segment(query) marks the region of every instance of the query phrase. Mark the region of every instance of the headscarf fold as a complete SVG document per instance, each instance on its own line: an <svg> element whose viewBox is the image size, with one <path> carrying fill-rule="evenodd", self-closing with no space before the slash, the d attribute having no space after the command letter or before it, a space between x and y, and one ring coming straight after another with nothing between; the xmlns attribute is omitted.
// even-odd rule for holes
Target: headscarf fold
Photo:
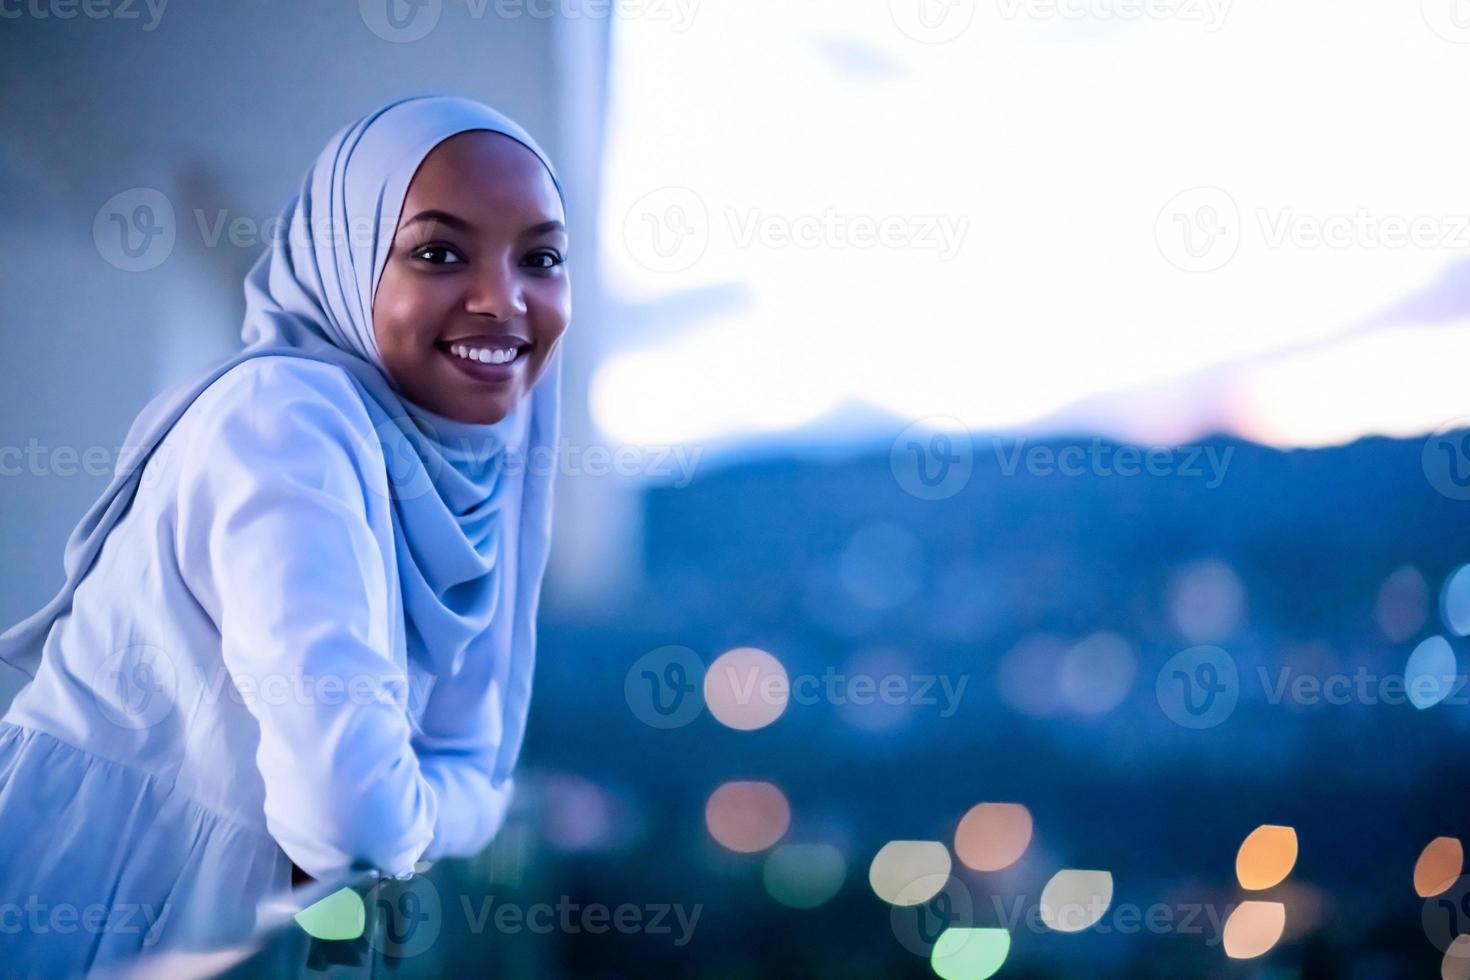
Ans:
<svg viewBox="0 0 1470 980"><path fill-rule="evenodd" d="M422 96L392 102L343 129L326 145L282 215L282 233L256 262L245 283L244 349L196 381L155 398L137 418L126 440L127 452L105 491L75 528L65 548L65 585L45 607L0 636L0 659L34 678L50 628L71 606L76 589L138 490L144 467L163 439L205 389L240 363L261 356L294 356L333 364L347 371L362 395L388 470L406 656L441 678L459 672L467 656L507 657L503 737L497 768L508 770L518 755L528 709L535 652L535 621L550 544L551 500L559 420L560 352L555 353L534 388L506 419L493 425L472 425L440 419L401 398L381 367L371 317L373 298L413 175L432 148L451 136L474 129L499 132L523 144L540 158L561 194L561 185L547 156L518 124L489 107L461 97Z"/></svg>

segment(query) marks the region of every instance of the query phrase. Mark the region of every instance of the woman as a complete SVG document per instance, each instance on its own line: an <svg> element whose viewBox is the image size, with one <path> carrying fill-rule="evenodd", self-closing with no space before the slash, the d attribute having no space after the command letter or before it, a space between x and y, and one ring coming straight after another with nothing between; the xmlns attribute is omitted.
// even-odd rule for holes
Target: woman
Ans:
<svg viewBox="0 0 1470 980"><path fill-rule="evenodd" d="M344 128L321 153L283 217L283 235L255 265L246 283L245 350L198 382L152 402L132 427L129 457L67 544L65 587L44 609L0 638L0 658L34 678L0 721L0 940L7 968L72 974L137 951L205 947L247 934L261 900L291 887L293 869L329 881L359 862L404 877L422 860L480 851L504 820L529 703L536 608L548 552L551 481L558 423L559 345L570 316L563 201L551 164L525 131L497 112L468 100L428 96L397 101Z"/></svg>

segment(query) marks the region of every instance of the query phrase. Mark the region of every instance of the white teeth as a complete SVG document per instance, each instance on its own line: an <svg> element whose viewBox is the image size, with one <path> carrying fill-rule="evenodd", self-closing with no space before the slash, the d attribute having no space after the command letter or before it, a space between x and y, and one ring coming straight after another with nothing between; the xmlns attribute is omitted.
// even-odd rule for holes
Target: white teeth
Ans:
<svg viewBox="0 0 1470 980"><path fill-rule="evenodd" d="M499 364L509 363L517 358L520 352L519 348L502 349L478 348L457 344L450 347L451 352L458 357L482 363Z"/></svg>

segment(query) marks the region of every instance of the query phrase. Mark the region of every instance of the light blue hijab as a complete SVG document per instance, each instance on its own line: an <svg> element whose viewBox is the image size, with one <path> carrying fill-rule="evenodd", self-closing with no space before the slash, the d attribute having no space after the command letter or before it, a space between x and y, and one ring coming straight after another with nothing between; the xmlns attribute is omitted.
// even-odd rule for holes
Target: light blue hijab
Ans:
<svg viewBox="0 0 1470 980"><path fill-rule="evenodd" d="M296 356L338 365L356 382L382 447L390 484L406 656L437 676L453 676L469 656L507 656L497 645L509 642L503 741L497 759L498 776L508 775L519 753L529 704L535 651L535 621L549 549L552 489L559 422L560 352L555 353L532 392L506 419L493 425L470 425L437 418L399 397L382 370L371 318L374 297L412 176L428 153L443 140L464 131L487 130L510 136L538 155L562 193L551 162L527 133L504 115L469 99L429 96L394 101L344 128L324 148L282 216L283 233L259 259L245 282L244 350L195 382L157 397L140 413L127 438L128 453L105 491L74 530L64 553L65 585L44 608L0 636L0 658L34 678L51 625L70 608L76 589L138 490L144 465L167 433L208 386L245 360L262 356Z"/></svg>

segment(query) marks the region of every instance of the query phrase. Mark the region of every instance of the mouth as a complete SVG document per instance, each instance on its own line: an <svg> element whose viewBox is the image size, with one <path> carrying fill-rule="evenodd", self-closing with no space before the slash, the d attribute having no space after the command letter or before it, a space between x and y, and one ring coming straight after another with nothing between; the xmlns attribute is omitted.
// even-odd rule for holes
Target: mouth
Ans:
<svg viewBox="0 0 1470 980"><path fill-rule="evenodd" d="M485 335L469 337L435 343L436 348L462 372L477 381L496 382L508 380L519 374L534 345L518 337L498 337Z"/></svg>

